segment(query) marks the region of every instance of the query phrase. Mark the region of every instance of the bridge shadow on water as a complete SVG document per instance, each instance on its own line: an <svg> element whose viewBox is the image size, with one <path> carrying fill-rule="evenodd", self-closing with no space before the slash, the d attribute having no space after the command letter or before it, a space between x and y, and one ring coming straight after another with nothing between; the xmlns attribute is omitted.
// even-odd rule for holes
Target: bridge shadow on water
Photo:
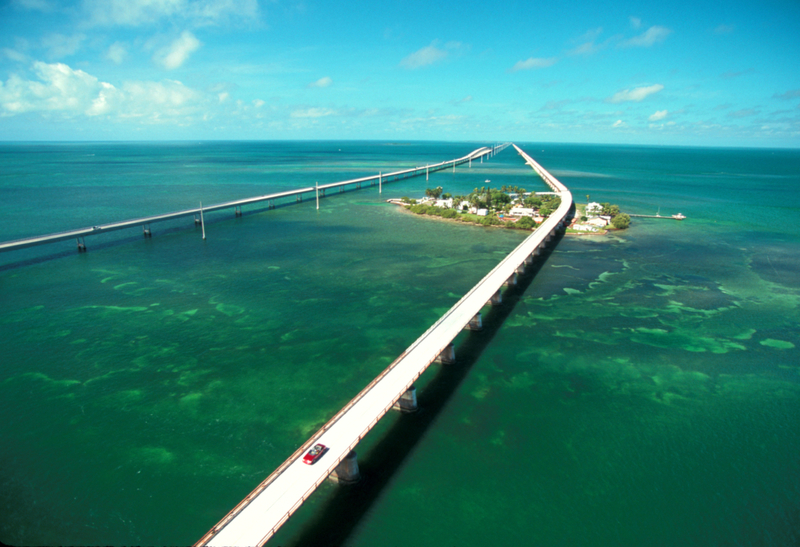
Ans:
<svg viewBox="0 0 800 547"><path fill-rule="evenodd" d="M495 336L522 297L537 273L545 263L557 244L564 236L560 232L542 251L518 278L516 285L509 287L502 294L502 304L490 307L483 317L483 330L470 332L456 348L456 364L438 365L439 369L425 387L417 392L419 411L412 414L403 414L383 435L368 452L359 453L359 467L363 478L356 485L338 486L334 494L317 510L317 514L293 538L282 538L285 546L320 546L343 545L390 482L395 473L423 438Z"/></svg>

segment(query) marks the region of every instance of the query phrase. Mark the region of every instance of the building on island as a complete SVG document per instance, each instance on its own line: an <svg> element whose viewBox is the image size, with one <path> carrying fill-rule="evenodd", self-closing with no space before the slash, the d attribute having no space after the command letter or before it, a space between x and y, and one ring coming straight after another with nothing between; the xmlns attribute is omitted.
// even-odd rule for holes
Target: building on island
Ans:
<svg viewBox="0 0 800 547"><path fill-rule="evenodd" d="M528 217L533 217L536 211L532 208L521 207L515 206L510 209L508 213L510 216L519 217L527 216Z"/></svg>

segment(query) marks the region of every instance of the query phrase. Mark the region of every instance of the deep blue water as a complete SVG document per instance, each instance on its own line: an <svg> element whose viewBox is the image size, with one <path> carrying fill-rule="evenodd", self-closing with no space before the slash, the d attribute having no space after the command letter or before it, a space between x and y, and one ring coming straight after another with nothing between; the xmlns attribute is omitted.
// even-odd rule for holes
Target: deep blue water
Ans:
<svg viewBox="0 0 800 547"><path fill-rule="evenodd" d="M631 214L686 214L687 221L636 219L628 231L600 238L564 237L503 319L481 336L460 334L456 346L464 371L430 368L417 386L423 410L412 416L389 415L358 447L365 483L347 491L326 483L272 540L276 545L323 544L333 537L347 546L412 543L419 545L796 545L800 520L799 250L800 151L516 143L570 188L576 199L615 203ZM87 238L88 253L77 254L72 242L0 254L0 337L4 349L0 375L0 540L12 544L189 544L200 537L312 433L397 356L524 237L522 233L451 224L406 214L385 203L387 197L419 196L431 185L459 194L487 184L547 190L510 147L491 161L423 177L326 197L317 212L312 201L232 218L231 212L209 215L206 241L189 221L154 226L151 240L132 230ZM0 145L0 226L5 240L177 210L452 159L488 143L234 142Z"/></svg>

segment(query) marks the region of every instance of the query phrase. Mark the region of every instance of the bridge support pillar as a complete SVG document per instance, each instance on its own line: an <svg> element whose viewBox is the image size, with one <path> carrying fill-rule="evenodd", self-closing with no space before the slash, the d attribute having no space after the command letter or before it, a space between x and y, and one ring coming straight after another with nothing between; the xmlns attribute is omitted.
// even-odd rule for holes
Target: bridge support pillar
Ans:
<svg viewBox="0 0 800 547"><path fill-rule="evenodd" d="M455 363L456 359L454 347L453 343L451 341L437 357L434 362L445 364L451 364Z"/></svg>
<svg viewBox="0 0 800 547"><path fill-rule="evenodd" d="M144 226L143 224L143 236L146 238L152 237L151 229L150 228L149 224L145 224Z"/></svg>
<svg viewBox="0 0 800 547"><path fill-rule="evenodd" d="M510 276L504 283L503 286L513 286L517 284L517 274L516 272Z"/></svg>
<svg viewBox="0 0 800 547"><path fill-rule="evenodd" d="M418 407L416 393L416 389L413 384L398 400L393 406L393 409L406 413L412 413L417 411Z"/></svg>
<svg viewBox="0 0 800 547"><path fill-rule="evenodd" d="M79 253L82 252L86 252L87 250L85 243L85 241L83 237L79 237L81 238L76 238L77 245L77 249Z"/></svg>
<svg viewBox="0 0 800 547"><path fill-rule="evenodd" d="M491 297L490 302L491 305L497 305L502 303L502 294L500 290L499 290Z"/></svg>
<svg viewBox="0 0 800 547"><path fill-rule="evenodd" d="M235 217L241 217L242 215L242 213L241 206L237 206L236 208L235 206Z"/></svg>
<svg viewBox="0 0 800 547"><path fill-rule="evenodd" d="M202 224L202 222L200 218L196 213L194 216L194 223L196 226Z"/></svg>
<svg viewBox="0 0 800 547"><path fill-rule="evenodd" d="M338 465L329 477L331 481L341 484L354 484L360 480L360 473L357 460L357 454L355 451L351 451Z"/></svg>
<svg viewBox="0 0 800 547"><path fill-rule="evenodd" d="M533 263L534 259L534 254L531 254L525 258L524 263L525 265L529 265Z"/></svg>
<svg viewBox="0 0 800 547"><path fill-rule="evenodd" d="M482 317L479 311L470 321L465 328L468 330L479 331L477 330L482 330Z"/></svg>

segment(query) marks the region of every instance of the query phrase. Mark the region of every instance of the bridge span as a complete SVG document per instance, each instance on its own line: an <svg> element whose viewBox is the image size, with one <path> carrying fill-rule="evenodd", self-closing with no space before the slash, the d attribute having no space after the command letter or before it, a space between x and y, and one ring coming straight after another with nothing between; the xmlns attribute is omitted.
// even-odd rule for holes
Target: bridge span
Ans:
<svg viewBox="0 0 800 547"><path fill-rule="evenodd" d="M414 382L435 360L446 362L454 359L452 341L465 328L480 328L481 309L486 305L500 302L502 286L516 282L516 276L563 226L572 206L572 196L567 188L518 147L514 145L519 154L561 198L561 205L535 231L507 256L357 395L197 542L196 546L217 546L264 545L276 531L329 476L345 481L357 475L357 462L353 450L359 442L385 414L397 404L401 407L415 404ZM317 442L329 447L328 452L313 465L302 463L303 455Z"/></svg>
<svg viewBox="0 0 800 547"><path fill-rule="evenodd" d="M0 242L0 252L10 251L62 241L76 239L79 252L86 250L85 237L113 231L141 227L146 237L151 235L150 224L186 217L195 217L195 225L202 222L202 212L206 213L233 208L236 216L242 215L242 206L267 203L267 208L274 208L277 199L295 197L296 201L301 202L304 195L310 194L318 199L325 196L326 190L337 189L343 193L347 186L353 185L357 190L365 183L381 186L385 183L418 176L451 168L467 163L471 166L472 161L483 161L483 157L489 157L504 149L508 144L489 147L481 147L463 157L434 164L360 178L314 186L227 202L208 206L141 218L110 223L21 239L12 241Z"/></svg>

